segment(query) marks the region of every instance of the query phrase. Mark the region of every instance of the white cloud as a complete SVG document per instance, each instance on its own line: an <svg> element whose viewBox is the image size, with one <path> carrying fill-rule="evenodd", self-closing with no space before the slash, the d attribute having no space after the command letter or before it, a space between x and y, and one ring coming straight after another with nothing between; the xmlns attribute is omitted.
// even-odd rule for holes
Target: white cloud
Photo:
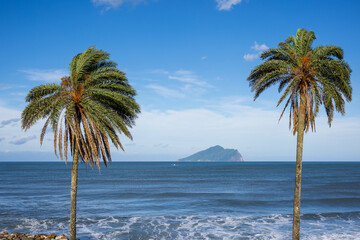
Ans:
<svg viewBox="0 0 360 240"><path fill-rule="evenodd" d="M272 108L268 110L254 106L251 96L246 97L231 97L221 100L214 100L202 107L179 110L148 110L144 109L136 121L136 126L130 130L135 140L131 141L121 135L121 141L126 147L126 154L112 148L112 155L121 157L113 160L121 159L126 160L133 159L146 161L143 157L156 155L161 158L152 158L152 160L175 160L211 146L218 145L228 148L237 148L243 155L246 160L295 160L295 151L296 137L292 135L288 128L288 122L286 116L278 125L278 120L281 109ZM356 117L352 118L336 116L330 129L327 125L327 118L320 116L317 120L317 133L306 133L304 143L304 160L354 160L360 156L360 149L357 145L360 141L360 119ZM0 129L0 152L17 152L22 151L53 152L52 133L49 132L46 139L50 137L51 141L45 141L40 149L39 137L44 121L40 121L25 133L20 127L20 122L16 122ZM20 118L21 112L0 106L0 122ZM141 157L136 158L135 154L142 154ZM22 144L21 148L13 143Z"/></svg>
<svg viewBox="0 0 360 240"><path fill-rule="evenodd" d="M246 54L242 57L246 60L244 61L252 61L258 58L259 56L259 54Z"/></svg>
<svg viewBox="0 0 360 240"><path fill-rule="evenodd" d="M171 73L169 71L162 69L154 69L150 73L162 75L167 75L167 78L171 80L175 80L181 83L180 86L178 83L177 89L172 89L165 86L165 84L151 84L145 87L153 90L158 94L164 97L170 97L183 98L190 95L193 97L199 96L205 93L208 88L213 88L213 86L204 81L199 79L201 78L193 72L188 70L181 69ZM168 80L167 83L168 85Z"/></svg>
<svg viewBox="0 0 360 240"><path fill-rule="evenodd" d="M231 10L233 6L234 6L241 3L243 1L241 0L216 0L217 4L217 9L220 10Z"/></svg>
<svg viewBox="0 0 360 240"><path fill-rule="evenodd" d="M245 61L252 61L260 57L261 52L268 50L269 48L266 44L262 44L260 45L255 41L253 46L250 48L257 52L258 53L249 53L244 55L243 57Z"/></svg>
<svg viewBox="0 0 360 240"><path fill-rule="evenodd" d="M150 73L155 74L167 75L170 73L166 70L162 69L155 69L151 71L150 72Z"/></svg>
<svg viewBox="0 0 360 240"><path fill-rule="evenodd" d="M206 60L207 58L207 56L203 56L202 55L201 60Z"/></svg>
<svg viewBox="0 0 360 240"><path fill-rule="evenodd" d="M264 160L295 160L295 153L296 137L289 131L286 117L278 124L280 109L267 110L257 107L252 107L252 101L250 96L249 100L236 98L226 100L215 103L211 106L181 110L171 110L161 111L157 110L149 111L143 110L132 131L135 143L142 148L127 150L129 155L136 151L149 154L160 154L182 157L195 152L218 144L230 148L237 148L244 156L245 160L253 159ZM326 118L320 117L317 120L317 133L306 133L304 143L304 160L314 160L318 159L337 160L353 159L360 154L360 150L356 145L360 140L360 118L336 118L331 129L327 127ZM160 151L154 148L154 144L168 144L167 148Z"/></svg>
<svg viewBox="0 0 360 240"><path fill-rule="evenodd" d="M172 97L181 98L185 97L185 94L184 94L179 91L175 90L162 86L155 84L151 84L147 86L147 88L152 89L158 94L164 97Z"/></svg>
<svg viewBox="0 0 360 240"><path fill-rule="evenodd" d="M193 75L193 72L188 70L179 70L175 72L175 75Z"/></svg>
<svg viewBox="0 0 360 240"><path fill-rule="evenodd" d="M124 4L125 3L131 3L135 5L144 2L146 2L146 0L91 0L94 4L96 6L105 6L107 11L108 10L111 8L115 8L120 6Z"/></svg>
<svg viewBox="0 0 360 240"><path fill-rule="evenodd" d="M250 47L253 49L257 51L265 51L269 49L269 48L266 44L262 44L260 45L256 42L254 42L254 46Z"/></svg>
<svg viewBox="0 0 360 240"><path fill-rule="evenodd" d="M187 70L178 70L173 74L168 76L168 78L173 80L177 80L181 82L193 84L198 86L207 87L212 87L207 82L199 80L199 77L192 72Z"/></svg>
<svg viewBox="0 0 360 240"><path fill-rule="evenodd" d="M70 74L66 71L61 69L44 70L34 69L27 69L25 70L21 70L19 71L26 74L27 79L34 81L40 81L51 82L60 81L61 78Z"/></svg>

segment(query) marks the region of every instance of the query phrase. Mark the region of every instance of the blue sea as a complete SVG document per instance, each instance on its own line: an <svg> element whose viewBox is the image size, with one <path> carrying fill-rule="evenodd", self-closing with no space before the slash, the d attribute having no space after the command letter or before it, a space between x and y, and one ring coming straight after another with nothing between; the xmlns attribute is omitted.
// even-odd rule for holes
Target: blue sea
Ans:
<svg viewBox="0 0 360 240"><path fill-rule="evenodd" d="M104 239L156 239L184 240L257 239L291 239L292 219L292 208L295 162L253 162L219 163L147 162L113 162L107 169L104 165L100 170L81 164L79 170L78 193L78 236L81 240ZM71 163L66 164L60 162L0 162L0 231L34 233L55 233L68 235L69 229ZM301 218L301 239L331 239L335 240L360 239L360 162L304 162L303 167Z"/></svg>

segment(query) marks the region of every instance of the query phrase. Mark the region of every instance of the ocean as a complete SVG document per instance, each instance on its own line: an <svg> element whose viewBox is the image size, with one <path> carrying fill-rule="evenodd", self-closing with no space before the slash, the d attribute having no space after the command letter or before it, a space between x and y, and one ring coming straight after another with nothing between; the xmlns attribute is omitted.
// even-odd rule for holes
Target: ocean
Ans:
<svg viewBox="0 0 360 240"><path fill-rule="evenodd" d="M286 240L291 239L292 221L292 206L294 182L295 162L244 162L222 163L148 162L113 162L106 168L103 164L101 170L81 164L79 169L77 214L78 218L78 237L82 240L105 239L158 240L163 239L178 240L228 240L233 239L246 240L258 239L266 240L275 239ZM52 233L69 235L70 187L71 162L66 165L60 161L56 162L0 162L0 231L32 233ZM301 217L301 240L329 239L338 240L360 240L360 162L303 162Z"/></svg>

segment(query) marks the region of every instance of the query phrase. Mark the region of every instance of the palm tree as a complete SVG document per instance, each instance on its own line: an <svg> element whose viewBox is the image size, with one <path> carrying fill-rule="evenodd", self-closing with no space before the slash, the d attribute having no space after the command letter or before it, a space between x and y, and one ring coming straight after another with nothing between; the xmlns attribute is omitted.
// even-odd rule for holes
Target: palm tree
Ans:
<svg viewBox="0 0 360 240"><path fill-rule="evenodd" d="M76 240L76 206L78 165L79 159L89 165L95 164L100 168L100 159L107 167L107 162L111 160L109 138L115 147L124 150L118 135L122 133L132 140L128 127L132 127L137 116L141 109L134 99L136 92L129 84L125 74L116 68L117 64L109 59L109 53L90 47L74 57L70 64L70 76L63 77L60 84L47 84L38 86L31 89L26 98L28 104L22 113L22 128L26 131L41 118L46 120L40 135L40 144L42 144L49 123L54 134L54 151L58 158L57 148L61 159L67 160L68 147L73 158L71 184L70 240Z"/></svg>
<svg viewBox="0 0 360 240"><path fill-rule="evenodd" d="M351 101L352 89L350 83L350 78L351 70L349 66L343 59L343 50L339 47L330 45L324 46L312 47L312 43L316 38L314 32L303 29L298 29L296 36L288 37L285 42L279 43L277 48L269 49L261 54L261 58L264 62L253 69L247 79L252 89L255 93L254 100L266 89L274 84L279 84L278 91L283 93L277 104L278 107L285 99L285 106L280 116L280 120L288 105L290 109L289 122L289 127L293 126L293 134L297 133L296 169L294 198L293 221L293 240L298 240L300 236L300 203L302 164L303 141L304 133L310 129L315 130L315 118L318 114L320 105L323 104L328 118L328 123L330 127L333 119L334 109L344 115L345 113L345 101Z"/></svg>

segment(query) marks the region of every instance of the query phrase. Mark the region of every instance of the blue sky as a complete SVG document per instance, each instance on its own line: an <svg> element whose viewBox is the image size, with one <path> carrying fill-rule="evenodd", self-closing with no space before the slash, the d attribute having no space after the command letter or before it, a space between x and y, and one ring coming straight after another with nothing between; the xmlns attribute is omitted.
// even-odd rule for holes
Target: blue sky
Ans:
<svg viewBox="0 0 360 240"><path fill-rule="evenodd" d="M279 96L275 87L263 94L255 103L246 79L252 68L261 63L258 57L263 50L273 47L290 35L294 35L299 27L313 30L317 37L314 46L330 44L341 46L345 53L345 59L352 68L353 101L346 106L346 116L336 115L331 128L327 126L323 110L317 120L317 132L305 134L304 160L360 160L360 103L359 62L360 48L357 40L360 36L359 1L343 1L321 0L317 1L261 0L140 0L20 1L0 1L1 51L0 72L0 160L40 160L55 159L52 153L52 134L48 133L45 143L40 148L39 141L41 122L25 133L20 128L19 116L26 105L24 100L26 93L33 87L40 84L59 81L60 77L68 74L68 66L73 56L91 46L110 52L112 60L118 62L118 68L127 73L128 79L138 93L137 99L143 111L132 131L134 138L133 142L123 138L126 153L113 150L114 160L174 160L217 144L227 148L237 148L247 160L295 160L295 139L289 130L286 116L278 125L281 108L275 108Z"/></svg>

